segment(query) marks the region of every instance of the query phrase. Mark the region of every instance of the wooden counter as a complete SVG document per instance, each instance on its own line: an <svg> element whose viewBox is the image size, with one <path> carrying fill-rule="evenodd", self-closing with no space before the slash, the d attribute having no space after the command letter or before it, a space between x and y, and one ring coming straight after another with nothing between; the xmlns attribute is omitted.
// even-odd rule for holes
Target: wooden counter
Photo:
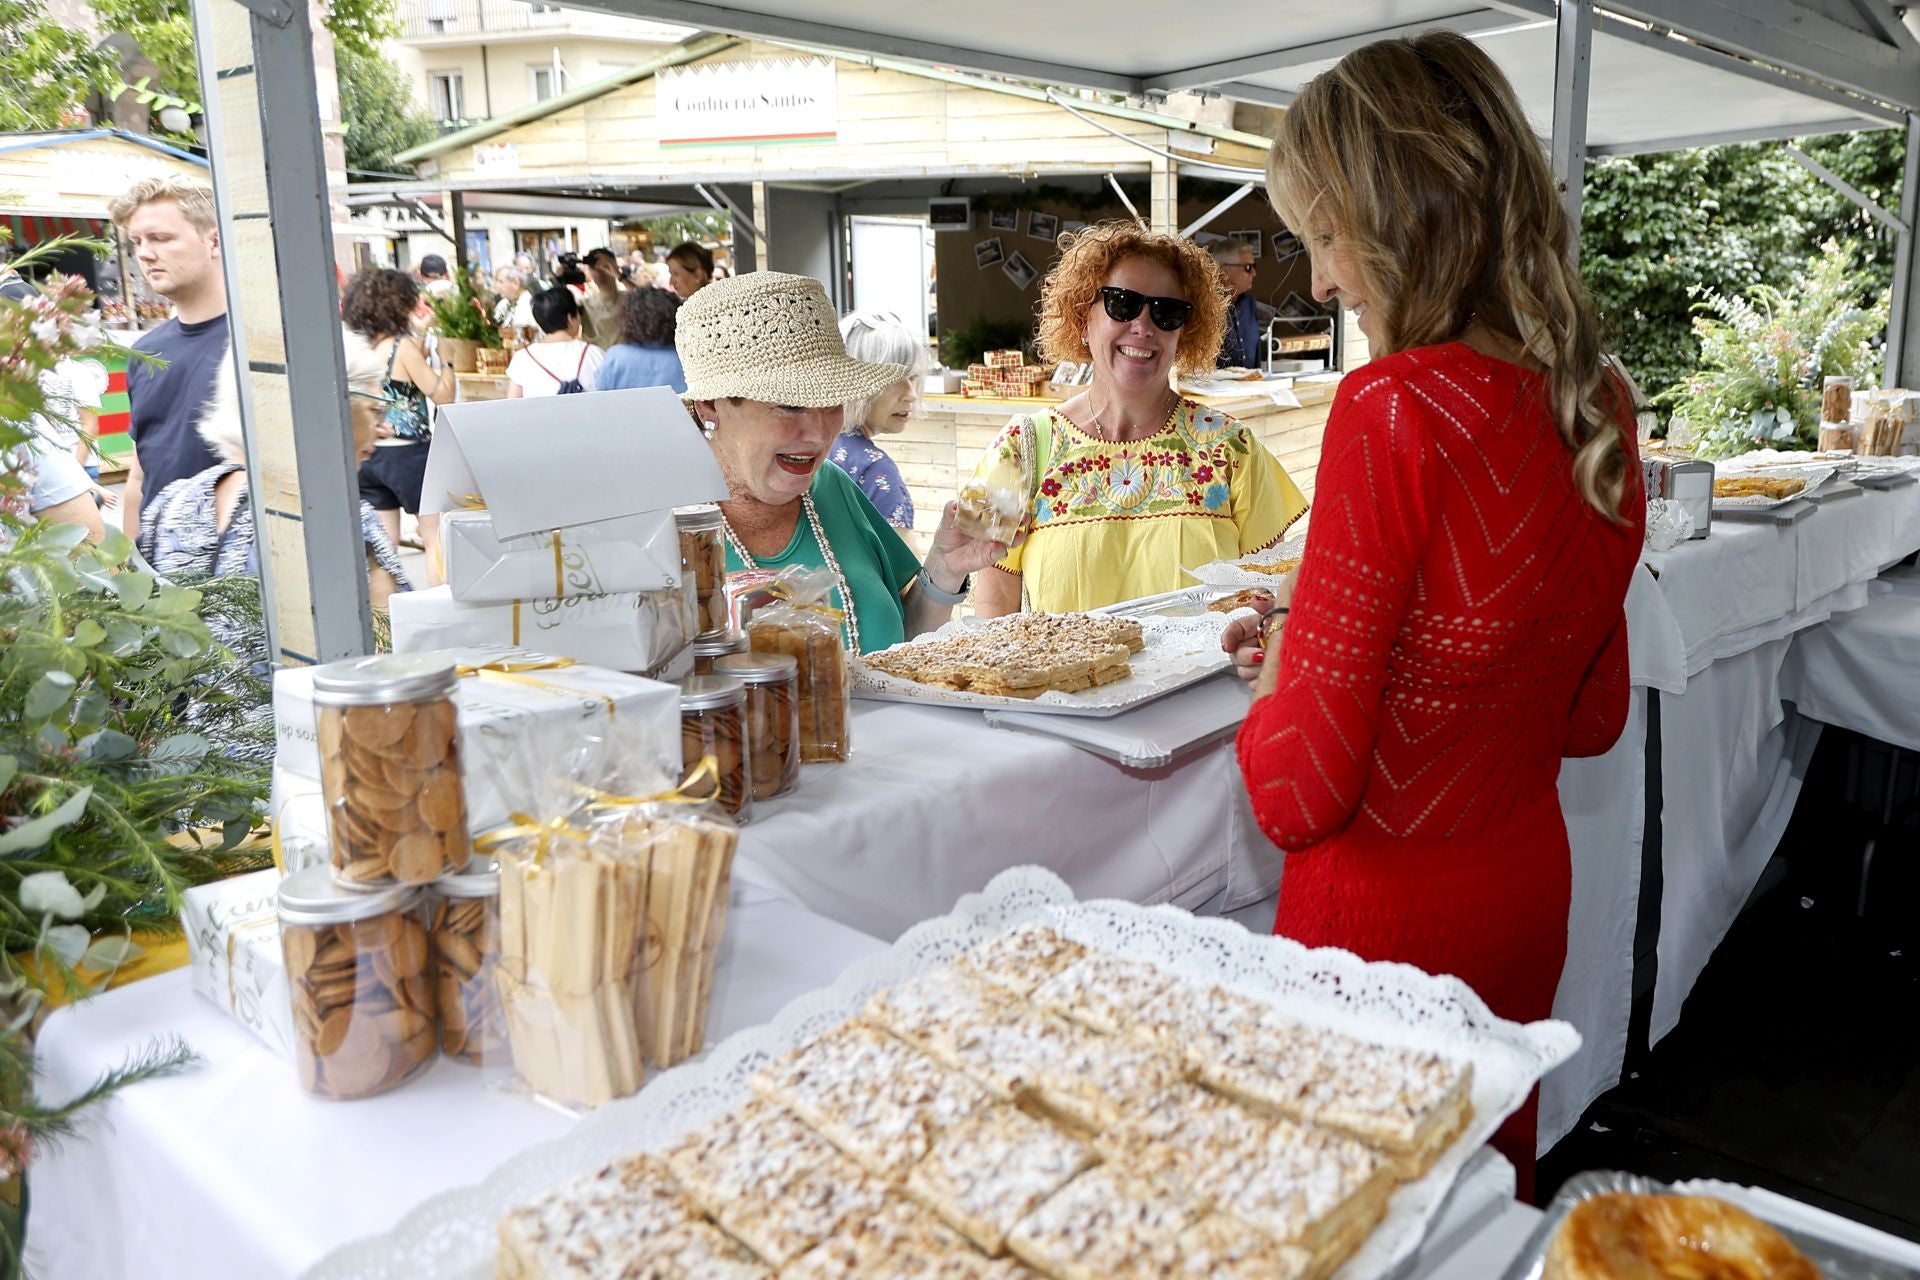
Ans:
<svg viewBox="0 0 1920 1280"><path fill-rule="evenodd" d="M923 395L917 415L901 433L880 437L878 442L897 462L914 502L916 523L908 541L924 556L945 503L955 495L961 479L971 474L989 445L1014 415L1040 411L1057 402L1045 399L964 397L957 395ZM1323 431L1337 383L1332 381L1299 382L1293 388L1302 408L1283 408L1261 395L1201 397L1198 402L1238 418L1273 452L1311 503Z"/></svg>
<svg viewBox="0 0 1920 1280"><path fill-rule="evenodd" d="M478 373L456 373L457 401L465 402L506 399L509 383L505 375L493 375Z"/></svg>

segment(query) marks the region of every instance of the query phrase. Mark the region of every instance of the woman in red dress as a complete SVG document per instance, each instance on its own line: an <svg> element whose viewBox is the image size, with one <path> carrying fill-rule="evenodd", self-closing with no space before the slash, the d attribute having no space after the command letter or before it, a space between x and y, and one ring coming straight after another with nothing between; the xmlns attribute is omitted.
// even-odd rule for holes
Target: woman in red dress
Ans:
<svg viewBox="0 0 1920 1280"><path fill-rule="evenodd" d="M1566 953L1571 867L1556 783L1562 757L1604 753L1622 733L1629 702L1624 597L1642 545L1644 502L1625 392L1603 358L1591 304L1569 260L1573 237L1545 158L1503 74L1468 39L1444 32L1360 48L1310 84L1285 114L1269 171L1269 195L1287 224L1307 234L1317 300L1338 299L1369 339L1372 361L1343 378L1326 430L1304 561L1261 650L1250 620L1231 629L1226 645L1256 684L1256 700L1238 738L1239 757L1259 824L1287 854L1275 932L1464 979L1499 1015L1524 1022L1549 1017ZM1495 1139L1531 1189L1536 1108L1532 1101Z"/></svg>

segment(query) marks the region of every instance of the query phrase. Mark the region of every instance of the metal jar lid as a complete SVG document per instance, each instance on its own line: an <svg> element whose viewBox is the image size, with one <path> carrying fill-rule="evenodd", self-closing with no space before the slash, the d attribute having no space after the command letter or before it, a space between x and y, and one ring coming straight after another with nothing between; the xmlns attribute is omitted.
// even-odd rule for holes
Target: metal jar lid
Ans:
<svg viewBox="0 0 1920 1280"><path fill-rule="evenodd" d="M716 657L746 652L749 637L742 631L723 631L714 633L704 633L694 640L692 650L696 657Z"/></svg>
<svg viewBox="0 0 1920 1280"><path fill-rule="evenodd" d="M278 916L283 923L297 925L327 925L371 918L407 909L417 901L419 890L410 884L351 889L336 883L330 867L316 866L294 873L280 883L277 899Z"/></svg>
<svg viewBox="0 0 1920 1280"><path fill-rule="evenodd" d="M677 528L680 532L718 531L722 526L722 515L718 504L694 504L673 509Z"/></svg>
<svg viewBox="0 0 1920 1280"><path fill-rule="evenodd" d="M739 679L718 675L702 676L688 676L680 685L680 702L682 712L741 706L745 699L745 686Z"/></svg>
<svg viewBox="0 0 1920 1280"><path fill-rule="evenodd" d="M378 655L332 663L315 668L312 675L315 704L333 706L353 706L404 703L451 695L459 684L454 660L442 655L418 653Z"/></svg>
<svg viewBox="0 0 1920 1280"><path fill-rule="evenodd" d="M785 654L758 652L732 653L715 660L714 675L736 678L748 684L783 683L797 678L798 661L795 657Z"/></svg>
<svg viewBox="0 0 1920 1280"><path fill-rule="evenodd" d="M471 859L464 870L440 877L429 886L434 893L445 898L471 899L496 897L500 889L500 873L496 861L489 857L476 856Z"/></svg>

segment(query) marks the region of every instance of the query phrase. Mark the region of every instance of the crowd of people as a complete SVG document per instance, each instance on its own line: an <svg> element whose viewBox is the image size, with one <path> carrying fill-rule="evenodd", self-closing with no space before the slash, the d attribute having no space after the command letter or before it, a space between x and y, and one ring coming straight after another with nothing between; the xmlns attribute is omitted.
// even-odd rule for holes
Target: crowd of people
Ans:
<svg viewBox="0 0 1920 1280"><path fill-rule="evenodd" d="M1306 941L1464 976L1502 1017L1547 1018L1565 953L1571 858L1554 784L1561 757L1604 752L1620 734L1628 706L1624 597L1645 524L1629 398L1605 358L1550 169L1509 84L1472 41L1439 32L1362 47L1305 88L1284 116L1268 173L1269 199L1309 247L1316 301L1339 303L1369 338L1371 361L1343 378L1327 423L1311 527L1292 589L1262 597L1228 626L1223 643L1256 695L1237 745L1255 817L1289 856L1276 930ZM821 281L769 271L722 279L708 250L682 244L657 265L598 250L539 274L526 255L492 274L491 319L530 338L508 362L513 397L663 385L681 393L728 482L721 510L730 571L805 565L831 574L848 648L866 653L937 628L968 598L978 614L1087 610L1184 586L1188 567L1275 547L1307 511L1300 488L1245 425L1176 391L1179 376L1253 359L1252 255L1234 242L1217 252L1122 220L1070 234L1042 286L1037 345L1045 359L1091 366L1092 380L1072 398L1006 424L980 471L1021 477L1025 519L1008 543L968 534L948 501L923 559L901 534L917 517L900 470L883 445L913 417L928 344L891 314L838 315ZM164 573L253 572L257 567L212 201L206 190L159 178L130 190L112 209L148 281L177 311L136 345L165 361L129 372L134 458L123 508L127 528ZM422 298L447 290L445 263L424 259L419 274L369 269L347 283L342 310L370 583L376 595L410 587L395 552L401 512L416 512L434 410L457 391L419 331ZM1527 1183L1532 1167L1531 1111L1522 1111L1499 1139Z"/></svg>

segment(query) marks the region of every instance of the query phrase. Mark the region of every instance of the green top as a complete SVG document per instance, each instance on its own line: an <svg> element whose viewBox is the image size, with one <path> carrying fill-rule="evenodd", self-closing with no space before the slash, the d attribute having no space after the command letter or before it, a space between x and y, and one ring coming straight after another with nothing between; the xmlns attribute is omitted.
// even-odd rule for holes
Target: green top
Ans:
<svg viewBox="0 0 1920 1280"><path fill-rule="evenodd" d="M853 597L863 653L886 648L906 640L906 619L902 597L920 571L920 562L912 550L844 471L823 460L809 490L820 522ZM792 540L777 557L755 557L759 568L780 569L795 565L826 568L826 560L803 512ZM732 573L746 568L729 540L727 547L727 569ZM844 608L847 602L836 599L834 605Z"/></svg>

